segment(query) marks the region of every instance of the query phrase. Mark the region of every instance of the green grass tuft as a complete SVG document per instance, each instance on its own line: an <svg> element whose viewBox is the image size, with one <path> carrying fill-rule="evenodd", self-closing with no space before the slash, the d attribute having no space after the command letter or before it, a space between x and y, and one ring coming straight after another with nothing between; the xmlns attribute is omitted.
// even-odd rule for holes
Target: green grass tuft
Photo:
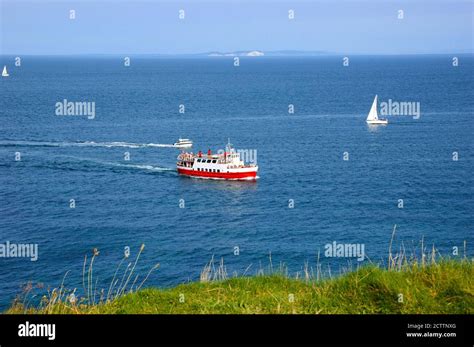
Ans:
<svg viewBox="0 0 474 347"><path fill-rule="evenodd" d="M304 281L280 275L269 275L250 277L238 277L225 280L185 284L169 289L148 288L116 298L108 302L96 304L72 304L66 300L57 302L44 308L26 308L20 303L15 304L5 313L47 313L60 314L67 313L90 314L367 314L371 313L392 314L424 313L429 314L474 314L474 265L472 261L464 260L445 260L425 266L415 263L397 270L380 268L375 266L367 266L333 279Z"/></svg>

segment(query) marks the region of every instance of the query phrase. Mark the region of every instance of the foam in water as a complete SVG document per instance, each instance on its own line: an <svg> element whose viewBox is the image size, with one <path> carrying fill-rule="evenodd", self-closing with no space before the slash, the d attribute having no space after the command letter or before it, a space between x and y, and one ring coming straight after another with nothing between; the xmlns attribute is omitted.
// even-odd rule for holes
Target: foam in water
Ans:
<svg viewBox="0 0 474 347"><path fill-rule="evenodd" d="M60 142L38 141L10 141L0 141L0 146L8 147L13 146L50 147L88 147L86 146L95 147L103 147L110 148L115 147L136 148L155 147L168 148L172 148L175 146L171 144L145 143L141 143L115 142L96 142L92 141L78 142Z"/></svg>

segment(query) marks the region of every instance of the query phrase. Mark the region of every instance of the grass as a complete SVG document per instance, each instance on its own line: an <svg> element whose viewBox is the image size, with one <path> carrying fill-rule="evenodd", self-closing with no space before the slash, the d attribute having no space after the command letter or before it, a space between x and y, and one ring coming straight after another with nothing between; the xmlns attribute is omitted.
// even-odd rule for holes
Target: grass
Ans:
<svg viewBox="0 0 474 347"><path fill-rule="evenodd" d="M464 260L446 260L428 265L418 263L396 270L385 269L372 265L366 266L336 278L319 281L294 279L278 274L249 277L238 277L225 280L184 284L170 289L149 288L126 294L110 301L97 304L72 304L66 301L59 301L52 305L41 308L25 308L20 304L13 305L6 313L101 314L368 314L372 313L391 314L435 314L474 314L474 265L472 261Z"/></svg>
<svg viewBox="0 0 474 347"><path fill-rule="evenodd" d="M353 270L350 265L342 276L332 277L330 268L324 272L319 261L319 252L315 270L306 263L304 269L291 279L283 263L274 271L271 256L268 270L259 269L254 277L245 276L248 269L241 275L228 276L223 258L216 267L213 257L200 273L200 282L184 284L168 289L151 288L141 289L152 272L158 269L158 263L145 274L134 273L138 261L145 247L143 244L134 260L129 259L130 251L126 252L115 270L113 278L108 288L97 290L98 282L94 277L93 267L94 261L99 255L99 251L94 249L90 261L85 256L83 268L83 296L76 294L77 288L70 290L66 289L63 280L60 286L42 296L39 304L32 305L34 288L30 282L22 294L5 313L10 314L24 313L29 314L377 314L474 314L474 260L466 257L466 241L463 248L464 255L451 259L442 257L433 246L430 252L426 252L423 238L420 251L407 255L403 242L398 252L393 253L392 248L396 230L395 224L389 246L387 265L370 264Z"/></svg>

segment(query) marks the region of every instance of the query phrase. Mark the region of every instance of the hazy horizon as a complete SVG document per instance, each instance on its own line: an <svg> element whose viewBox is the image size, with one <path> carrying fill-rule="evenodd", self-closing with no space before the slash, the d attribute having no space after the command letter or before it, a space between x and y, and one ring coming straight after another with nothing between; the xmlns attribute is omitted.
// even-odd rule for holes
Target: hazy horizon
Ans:
<svg viewBox="0 0 474 347"><path fill-rule="evenodd" d="M425 0L390 1L384 2L366 0L333 2L323 1L263 1L252 3L245 1L214 1L194 2L186 0L178 4L167 1L128 1L112 2L103 0L98 2L82 1L77 2L55 1L48 2L1 0L1 28L0 55L192 55L215 51L225 52L258 50L268 52L285 50L298 51L324 51L329 55L401 55L424 54L474 54L472 29L473 7L471 1ZM294 10L294 19L289 18L289 10ZM75 19L70 19L70 10L74 11ZM180 19L180 10L184 10L184 19Z"/></svg>
<svg viewBox="0 0 474 347"><path fill-rule="evenodd" d="M81 53L65 54L61 53L57 54L40 54L4 53L0 54L0 57L28 56L49 57L60 57L75 56L79 57L84 56L99 56L122 57L126 56L135 57L168 57L211 58L230 58L234 56L208 56L208 52L200 52L196 53L139 53L135 54L125 53ZM456 55L474 55L474 52L439 52L441 53L434 52L432 53L385 53L387 54L373 53L369 54L365 53L355 53L349 54L355 56L432 56L436 56L443 55L447 56ZM274 55L267 55L255 57L249 56L238 56L241 58L254 58L258 59L265 58L289 58L293 57L298 58L336 57L341 57L348 53L331 52L331 53L316 54L312 55L308 54ZM251 52L255 50L247 50ZM303 50L302 53L306 53Z"/></svg>

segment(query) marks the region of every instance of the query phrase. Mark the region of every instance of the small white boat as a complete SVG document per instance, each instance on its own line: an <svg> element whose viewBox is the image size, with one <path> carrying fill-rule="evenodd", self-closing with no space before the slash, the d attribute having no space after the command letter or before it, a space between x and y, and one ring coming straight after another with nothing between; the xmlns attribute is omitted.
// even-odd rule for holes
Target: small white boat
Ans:
<svg viewBox="0 0 474 347"><path fill-rule="evenodd" d="M7 69L5 65L2 72L2 77L8 77L9 75L7 71Z"/></svg>
<svg viewBox="0 0 474 347"><path fill-rule="evenodd" d="M380 119L378 118L377 105L378 96L376 95L374 99L373 103L366 120L367 123L373 125L387 125L389 120L385 119Z"/></svg>
<svg viewBox="0 0 474 347"><path fill-rule="evenodd" d="M188 148L192 147L193 143L190 139L185 139L179 138L178 140L173 146L177 148Z"/></svg>

